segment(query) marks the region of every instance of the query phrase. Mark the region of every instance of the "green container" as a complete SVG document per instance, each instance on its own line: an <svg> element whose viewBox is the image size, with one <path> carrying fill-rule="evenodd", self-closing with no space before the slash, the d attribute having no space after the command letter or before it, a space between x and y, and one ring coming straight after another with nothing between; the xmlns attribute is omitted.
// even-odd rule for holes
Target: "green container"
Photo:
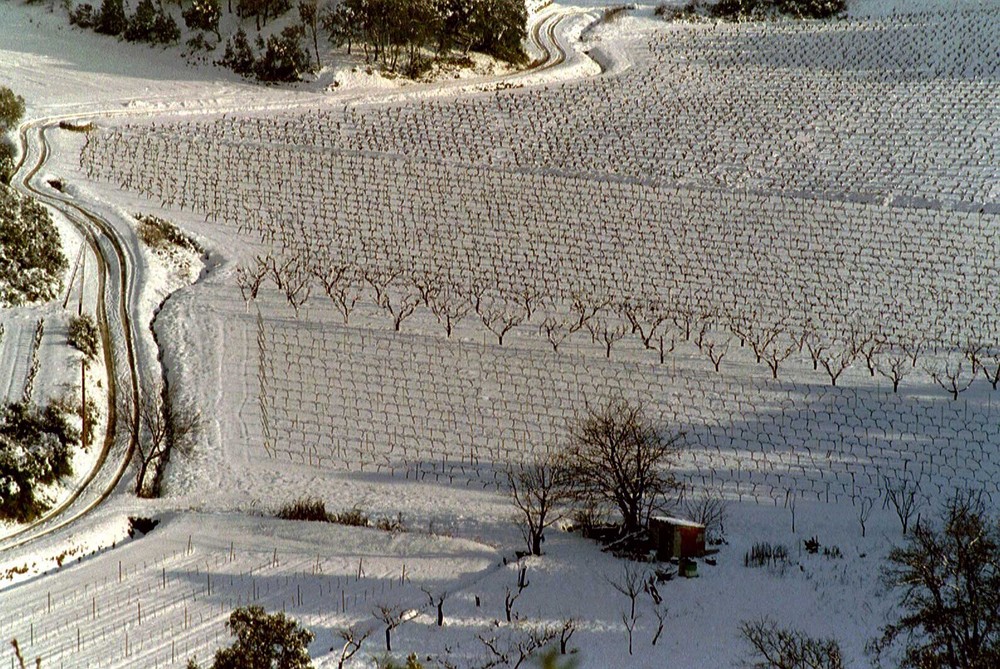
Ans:
<svg viewBox="0 0 1000 669"><path fill-rule="evenodd" d="M686 560L681 562L679 569L681 576L688 578L694 578L698 577L697 564L696 562Z"/></svg>

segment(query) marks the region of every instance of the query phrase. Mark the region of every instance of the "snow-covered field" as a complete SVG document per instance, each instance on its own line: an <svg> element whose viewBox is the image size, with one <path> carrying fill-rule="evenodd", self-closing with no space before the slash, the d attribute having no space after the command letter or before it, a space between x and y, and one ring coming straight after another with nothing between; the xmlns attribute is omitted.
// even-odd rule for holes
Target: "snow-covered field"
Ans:
<svg viewBox="0 0 1000 669"><path fill-rule="evenodd" d="M0 632L49 667L179 666L228 642L223 622L234 606L254 602L292 614L317 634L310 651L319 666L338 666L337 629L353 623L376 630L351 666L368 666L384 646L373 611L381 603L413 610L393 638L393 651L478 667L489 656L478 636L515 642L528 626L577 624L571 642L585 667L731 666L743 651L739 622L762 615L841 642L852 667L871 664L863 649L891 606L878 581L879 560L903 535L882 497L887 482L917 482L926 518L957 488L982 490L992 510L1000 509L1000 433L987 374L970 375L964 352L976 345L986 373L1000 362L996 309L1000 223L999 8L992 2L858 0L848 21L727 25L662 23L647 5L577 38L602 7L554 5L571 11L558 35L575 53L563 67L480 86L403 88L348 80L334 92L311 84L286 89L252 87L211 68L178 67L168 51L140 50L59 26L59 18L7 3L0 6L3 79L26 97L33 117L102 113L91 135L52 131L51 172L77 200L128 225L127 213L153 212L178 223L209 250L201 274L191 286L171 264L135 248L143 327L153 317L170 386L201 409L206 427L193 456L173 458L161 500L136 500L123 492L64 532L0 557L3 570L29 568L0 597ZM570 421L589 404L619 395L643 401L666 425L685 431L688 446L677 471L693 493L720 492L731 504L717 565L699 564L700 579L662 583L665 610L643 595L632 655L621 619L627 600L613 588L623 564L573 533L549 531L543 556L505 564L521 546L501 472L511 459L560 445ZM273 508L304 495L322 498L332 511L358 506L377 516L404 515L405 533L273 520ZM0 359L10 371L7 397L22 393L36 315L7 313ZM496 320L460 308L450 335L434 314L451 288L496 310ZM788 545L791 563L780 569L744 568L743 554L760 540ZM145 538L125 539L126 515L157 516L163 523ZM648 304L664 310L649 349L628 320L653 328ZM504 600L523 566L529 582L505 621ZM60 363L44 360L39 377L47 393L58 387ZM413 306L399 324L374 298L383 289L391 304ZM843 557L805 554L801 541L814 536ZM442 629L424 590L446 597ZM321 279L337 266L353 279L326 288ZM270 265L255 296L246 279ZM336 292L358 301L344 318ZM496 330L504 315L517 320L499 341ZM422 286L439 289L437 301L420 296ZM64 326L54 306L50 336ZM941 386L953 374L957 399ZM588 327L571 327L589 309ZM148 341L143 364L156 363ZM659 614L666 624L653 647Z"/></svg>

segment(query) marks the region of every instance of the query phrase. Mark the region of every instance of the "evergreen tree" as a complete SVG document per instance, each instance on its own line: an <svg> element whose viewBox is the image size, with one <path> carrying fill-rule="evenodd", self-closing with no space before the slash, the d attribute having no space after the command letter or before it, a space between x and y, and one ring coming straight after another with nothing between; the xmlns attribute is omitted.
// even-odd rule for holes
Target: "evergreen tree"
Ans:
<svg viewBox="0 0 1000 669"><path fill-rule="evenodd" d="M193 30L209 31L215 34L216 38L221 40L221 36L219 32L219 23L221 16L221 9L219 0L193 0L192 5L182 13L183 18L187 27Z"/></svg>
<svg viewBox="0 0 1000 669"><path fill-rule="evenodd" d="M137 6L134 14L129 21L127 27L124 32L124 39L135 42L139 41L146 42L150 41L155 28L158 14L157 9L151 0L140 0Z"/></svg>
<svg viewBox="0 0 1000 669"><path fill-rule="evenodd" d="M288 26L278 35L273 35L269 37L263 47L263 52L255 67L255 72L259 80L270 82L290 82L299 80L300 76L310 68L310 61L308 53L302 49L301 44L302 29L298 26Z"/></svg>
<svg viewBox="0 0 1000 669"><path fill-rule="evenodd" d="M226 626L237 639L231 647L217 651L214 658L213 669L308 669L312 667L307 648L314 638L313 634L282 613L268 614L260 606L249 606L234 610Z"/></svg>
<svg viewBox="0 0 1000 669"><path fill-rule="evenodd" d="M256 59L245 31L241 27L227 42L223 58L217 63L228 68L239 75L248 77L254 73L255 69Z"/></svg>
<svg viewBox="0 0 1000 669"><path fill-rule="evenodd" d="M153 44L171 44L177 42L181 36L180 28L175 20L171 15L160 9L157 14L150 40Z"/></svg>
<svg viewBox="0 0 1000 669"><path fill-rule="evenodd" d="M124 7L123 0L103 0L99 16L95 28L98 33L110 35L120 35L127 29L129 24Z"/></svg>

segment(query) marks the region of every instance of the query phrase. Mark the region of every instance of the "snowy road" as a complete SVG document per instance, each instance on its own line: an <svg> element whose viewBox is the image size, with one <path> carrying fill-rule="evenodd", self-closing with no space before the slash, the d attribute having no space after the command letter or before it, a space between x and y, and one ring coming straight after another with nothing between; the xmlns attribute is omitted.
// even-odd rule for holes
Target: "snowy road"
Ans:
<svg viewBox="0 0 1000 669"><path fill-rule="evenodd" d="M122 416L117 410L118 399L127 395L133 398L131 405L135 406L140 371L136 361L134 324L130 315L133 303L141 288L132 271L134 250L128 249L111 224L41 181L40 175L49 156L49 148L45 135L47 129L57 124L60 119L38 119L23 124L19 133L22 146L22 159L17 173L16 188L59 211L81 232L98 262L97 322L102 336L102 346L109 384L105 414L108 418L104 441L92 469L83 478L81 483L70 495L35 522L0 539L0 550L17 547L66 527L107 499L122 482L129 465L133 446L128 437L131 431L121 429L120 420L136 420L135 416Z"/></svg>

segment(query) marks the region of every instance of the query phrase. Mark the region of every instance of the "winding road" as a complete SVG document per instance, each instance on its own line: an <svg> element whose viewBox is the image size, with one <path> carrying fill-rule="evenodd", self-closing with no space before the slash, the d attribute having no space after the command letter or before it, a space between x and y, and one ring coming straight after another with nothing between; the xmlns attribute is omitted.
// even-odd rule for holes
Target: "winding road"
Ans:
<svg viewBox="0 0 1000 669"><path fill-rule="evenodd" d="M59 211L77 228L97 260L98 287L96 317L101 336L104 361L109 379L106 435L94 464L70 495L36 521L4 536L0 541L0 551L21 546L64 528L94 509L111 495L124 478L130 463L134 446L129 436L136 430L121 429L118 401L123 397L131 397L124 404L138 407L139 370L135 353L136 332L130 309L140 290L129 267L134 265L124 243L110 223L65 195L37 181L50 153L46 132L66 118L50 118L30 121L21 126L19 132L22 152L15 183L17 190ZM125 420L138 421L135 413Z"/></svg>
<svg viewBox="0 0 1000 669"><path fill-rule="evenodd" d="M134 317L142 287L135 271L137 249L130 247L114 225L96 209L43 182L40 175L51 155L46 133L57 128L61 122L84 123L100 117L170 113L161 109L153 111L119 109L38 118L23 123L19 129L21 157L11 183L20 192L58 211L74 225L97 260L98 290L96 313L109 382L106 433L99 453L91 469L68 496L36 521L0 537L0 552L24 546L70 527L119 491L127 494L126 475L130 466L135 446L131 436L137 432L139 393L146 376L158 378L162 370L143 370L138 362L137 348L140 337ZM546 9L535 16L528 32L529 38L544 56L523 71L474 81L449 81L413 87L419 91L453 92L516 81L567 63L569 47L560 42L559 28L569 17L581 14L578 10ZM355 101L367 94L346 91L335 98L338 103ZM400 91L386 91L378 97L386 101L400 98ZM245 104L231 111L265 110L271 105L261 104L249 109ZM314 100L295 104L282 103L281 108L316 104ZM121 406L133 406L131 415L121 416ZM123 420L131 422L131 426L121 424ZM226 111L216 107L211 111Z"/></svg>

